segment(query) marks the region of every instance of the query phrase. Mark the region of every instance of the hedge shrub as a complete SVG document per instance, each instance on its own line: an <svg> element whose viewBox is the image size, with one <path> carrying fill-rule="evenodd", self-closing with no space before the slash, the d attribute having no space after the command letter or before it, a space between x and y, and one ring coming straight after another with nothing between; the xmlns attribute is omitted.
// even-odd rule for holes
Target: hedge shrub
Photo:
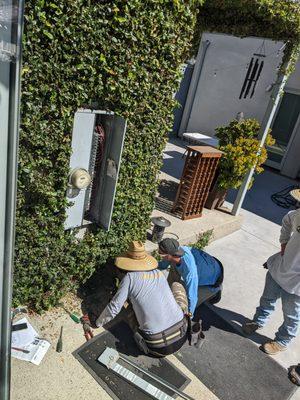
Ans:
<svg viewBox="0 0 300 400"><path fill-rule="evenodd" d="M149 217L154 205L154 195L157 185L157 174L161 165L161 156L173 118L174 98L180 79L180 65L188 58L191 45L198 48L200 32L205 29L238 34L256 34L273 37L272 28L278 32L278 38L289 36L294 41L299 32L295 26L296 17L290 13L285 17L286 10L293 9L293 3L285 1L291 7L276 7L276 0L244 1L207 0L202 8L199 0L27 0L25 11L21 123L16 238L16 258L14 280L14 304L25 303L39 311L55 304L66 289L85 279L110 256L119 253L132 238L144 240ZM65 193L70 153L70 142L74 114L78 107L96 102L99 108L112 110L128 120L128 125L111 229L108 234L100 229L86 235L81 242L72 234L63 230L66 204ZM269 29L269 21L277 21ZM256 30L256 22L260 24L260 31ZM196 21L200 6L200 20ZM274 6L277 12L272 15Z"/></svg>
<svg viewBox="0 0 300 400"><path fill-rule="evenodd" d="M198 2L178 0L145 1L139 0L118 1L58 0L26 0L23 65L22 110L17 216L16 257L14 295L14 304L26 303L37 310L45 309L56 303L66 288L89 277L97 265L124 249L132 238L144 240L150 214L153 208L157 174L161 165L161 156L172 121L172 114L175 103L173 96L179 84L181 63L186 59L194 30ZM80 242L63 228L66 207L65 194L70 152L70 143L74 113L82 104L97 103L100 109L109 109L129 120L111 228L108 234L101 229L89 234Z"/></svg>

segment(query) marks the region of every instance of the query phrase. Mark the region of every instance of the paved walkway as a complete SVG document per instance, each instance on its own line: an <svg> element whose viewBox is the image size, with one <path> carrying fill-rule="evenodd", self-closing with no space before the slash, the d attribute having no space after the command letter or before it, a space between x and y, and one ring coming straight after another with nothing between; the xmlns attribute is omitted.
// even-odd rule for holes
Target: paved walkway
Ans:
<svg viewBox="0 0 300 400"><path fill-rule="evenodd" d="M79 363L71 353L84 342L81 326L75 324L61 307L50 311L41 316L31 316L30 320L40 334L48 339L52 344L42 363L39 367L18 360L12 359L12 400L62 400L66 399L79 400L90 398L107 400L110 398L86 370ZM218 303L216 308L220 314L235 325L239 327L245 317L251 318L263 289L266 271L261 266L267 257L279 249L278 238L280 227L278 220L274 222L254 214L250 211L243 210L244 222L241 230L212 243L208 248L209 252L221 259L224 263L226 272L222 301ZM276 179L268 173L264 176L268 183L261 179L257 182L252 190L252 204L247 197L247 208L260 207L262 214L265 208L269 214L265 216L274 219L279 213L284 214L285 210L279 208L275 209L269 198L261 188L261 184L265 188L270 181L279 190L290 184L281 177ZM196 399L218 400L209 390L173 356L169 358L191 378L191 383L185 391ZM300 337L298 337L287 352L273 357L285 367L300 361ZM278 308L269 324L257 335L252 338L257 345L265 338L261 335L272 338L282 319L279 303ZM64 345L62 353L55 353L55 347L61 325L64 325ZM64 306L71 311L77 311L80 315L80 300L71 296ZM263 202L253 195L255 190L263 196ZM293 400L300 400L300 390L293 396ZM97 329L96 334L102 331Z"/></svg>
<svg viewBox="0 0 300 400"><path fill-rule="evenodd" d="M279 250L279 244L280 222L283 215L288 211L275 205L270 199L271 194L293 184L293 181L268 171L266 171L255 184L246 199L246 206L248 210L243 209L241 214L244 218L242 229L210 244L206 250L223 261L225 269L225 278L223 294L221 302L216 305L216 310L227 320L237 327L241 326L245 317L252 318L263 290L266 271L262 266L268 257ZM274 339L274 334L283 321L280 300L276 310L267 325L250 339L259 346L268 338ZM293 364L300 362L300 334L290 346L288 350L273 357L279 363L286 368ZM247 210L258 211L259 207L259 214L266 215L266 219ZM293 400L300 400L300 390L293 396Z"/></svg>
<svg viewBox="0 0 300 400"><path fill-rule="evenodd" d="M75 324L64 310L63 308L55 308L40 316L37 315L29 317L31 323L42 336L51 342L51 346L41 364L38 366L22 361L16 359L12 359L12 385L11 400L94 400L110 400L111 398L82 365L71 354L85 342L81 324ZM184 392L197 400L218 400L218 398L183 365L173 354L167 358L191 380ZM80 316L80 303L79 299L73 296L69 296L64 303L65 307L70 310L77 312ZM61 326L64 326L63 341L63 350L60 354L55 351L57 341ZM94 330L95 335L101 333L103 328Z"/></svg>
<svg viewBox="0 0 300 400"><path fill-rule="evenodd" d="M183 220L171 212L175 200L178 187L183 170L185 162L186 143L179 139L172 138L166 145L163 156L163 165L159 176L160 182L156 198L156 205L151 216L156 217L158 216L163 217L171 222L171 226L166 229L164 237L170 237L178 239L181 245L185 245L191 243L195 243L200 235L205 231L213 230L213 238L216 239L223 237L241 228L242 217L238 216L234 216L229 213L218 210L214 210L204 209L202 215L202 219L195 218ZM146 245L146 250L151 252L157 249L157 245L150 240L151 237L152 225L148 232L148 239Z"/></svg>

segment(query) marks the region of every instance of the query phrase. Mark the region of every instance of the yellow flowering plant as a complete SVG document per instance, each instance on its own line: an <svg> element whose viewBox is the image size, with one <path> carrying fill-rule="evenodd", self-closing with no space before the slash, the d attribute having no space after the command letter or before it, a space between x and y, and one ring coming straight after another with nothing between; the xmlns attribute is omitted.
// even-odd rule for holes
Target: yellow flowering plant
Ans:
<svg viewBox="0 0 300 400"><path fill-rule="evenodd" d="M241 121L233 120L228 126L224 126L216 129L217 135L219 139L220 150L224 153L220 161L219 168L219 174L217 182L218 187L223 189L240 188L246 174L251 168L255 168L255 173L260 173L264 171L262 164L267 160L267 154L266 145L272 145L274 140L269 132L264 145L260 147L260 141L258 137L260 129L260 125L258 121L254 119L246 119ZM251 187L252 181L249 187Z"/></svg>

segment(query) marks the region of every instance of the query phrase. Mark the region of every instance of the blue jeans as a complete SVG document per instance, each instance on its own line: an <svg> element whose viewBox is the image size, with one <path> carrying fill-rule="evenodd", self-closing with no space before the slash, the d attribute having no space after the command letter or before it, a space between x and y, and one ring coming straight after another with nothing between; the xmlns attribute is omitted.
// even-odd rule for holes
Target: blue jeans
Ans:
<svg viewBox="0 0 300 400"><path fill-rule="evenodd" d="M287 346L290 342L298 334L300 323L300 296L288 293L276 283L269 271L266 276L265 288L261 298L259 307L257 307L253 320L261 327L265 325L270 315L274 311L276 302L281 296L283 315L284 319L283 323L279 328L275 335L275 341L283 346Z"/></svg>

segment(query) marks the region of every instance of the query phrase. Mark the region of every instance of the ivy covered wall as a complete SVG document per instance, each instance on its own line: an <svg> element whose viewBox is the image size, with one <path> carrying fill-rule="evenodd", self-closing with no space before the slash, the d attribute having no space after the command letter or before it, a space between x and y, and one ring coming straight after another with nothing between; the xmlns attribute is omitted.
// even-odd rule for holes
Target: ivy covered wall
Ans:
<svg viewBox="0 0 300 400"><path fill-rule="evenodd" d="M174 104L173 95L178 86L180 64L186 59L194 30L197 11L196 2L179 0L148 1L134 0L123 1L63 0L26 0L22 88L22 110L17 215L16 261L14 280L14 304L26 303L37 309L46 308L55 303L67 287L87 278L97 266L126 247L128 242L134 238L144 240L154 202L156 176L161 164L161 155L172 120ZM108 234L101 229L88 235L80 242L63 228L66 207L65 194L70 153L73 116L78 107L97 102L100 109L110 109L129 120L111 228Z"/></svg>
<svg viewBox="0 0 300 400"><path fill-rule="evenodd" d="M54 304L68 288L85 279L110 256L114 256L126 247L132 238L144 240L154 202L157 174L161 166L162 152L173 120L174 96L180 80L180 66L190 55L192 44L197 50L201 31L210 30L241 35L255 34L274 38L273 27L279 39L290 37L293 46L299 34L299 26L292 12L294 6L291 1L260 0L208 0L202 7L199 0L49 0L26 0L22 87L22 99L16 239L16 259L14 277L14 304L28 304L37 310L45 309ZM108 234L100 229L85 236L84 240L79 241L63 228L66 203L65 194L71 145L71 136L74 113L81 105L95 103L102 109L109 109L129 120L111 228ZM289 4L280 9L275 3ZM262 29L255 28L258 22Z"/></svg>

